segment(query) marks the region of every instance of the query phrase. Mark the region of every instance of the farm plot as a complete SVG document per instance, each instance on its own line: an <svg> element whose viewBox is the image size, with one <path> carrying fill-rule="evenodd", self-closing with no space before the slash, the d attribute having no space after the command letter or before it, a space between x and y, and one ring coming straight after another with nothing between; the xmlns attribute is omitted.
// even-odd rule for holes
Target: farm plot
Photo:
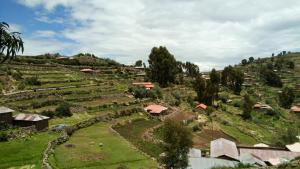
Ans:
<svg viewBox="0 0 300 169"><path fill-rule="evenodd" d="M113 169L117 168L121 164L126 166L130 168L137 168L141 167L149 169L153 168L157 168L157 163L149 158L141 154L138 150L134 149L132 145L113 131L110 128L111 123L106 123L102 122L74 133L74 134L68 142L62 145L58 146L53 157L51 159L51 164L57 168L98 168Z"/></svg>
<svg viewBox="0 0 300 169"><path fill-rule="evenodd" d="M151 128L160 124L160 122L155 120L141 119L136 119L131 122L124 125L118 125L114 127L115 130L132 143L139 148L139 149L156 158L163 152L162 147L160 144L156 144L142 138L143 135L147 129Z"/></svg>
<svg viewBox="0 0 300 169"><path fill-rule="evenodd" d="M46 147L48 143L48 141L52 140L58 136L57 134L50 134L45 132L20 140L15 140L7 142L0 142L0 168L4 168L15 167L19 168L25 167L23 168L40 169L41 167L42 153Z"/></svg>

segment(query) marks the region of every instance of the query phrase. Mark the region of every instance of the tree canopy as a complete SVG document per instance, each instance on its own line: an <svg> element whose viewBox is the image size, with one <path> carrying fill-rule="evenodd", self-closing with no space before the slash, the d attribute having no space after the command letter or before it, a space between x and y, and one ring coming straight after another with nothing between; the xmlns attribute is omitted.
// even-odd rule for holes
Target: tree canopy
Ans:
<svg viewBox="0 0 300 169"><path fill-rule="evenodd" d="M154 82L158 82L162 87L167 87L170 83L174 83L177 72L178 74L178 69L176 60L174 56L170 53L169 52L166 47L165 47L159 46L161 47L154 47L151 51L148 62L149 62L149 69L147 72L149 78Z"/></svg>
<svg viewBox="0 0 300 169"><path fill-rule="evenodd" d="M188 158L187 153L188 155L189 150L192 146L192 135L191 131L187 128L184 127L181 123L170 120L165 120L164 125L164 129L163 140L165 144L164 145L164 150L165 156L162 157L162 162L165 166L165 168L172 169L170 168L177 169L185 169L188 165Z"/></svg>
<svg viewBox="0 0 300 169"><path fill-rule="evenodd" d="M279 95L279 100L282 107L286 108L290 108L292 104L294 101L295 97L294 93L292 89L288 87L285 87Z"/></svg>
<svg viewBox="0 0 300 169"><path fill-rule="evenodd" d="M24 50L23 41L21 37L19 32L9 32L9 26L8 24L4 22L0 22L0 56L1 62L5 62L7 59L11 59L15 58L17 53L20 51L23 53Z"/></svg>

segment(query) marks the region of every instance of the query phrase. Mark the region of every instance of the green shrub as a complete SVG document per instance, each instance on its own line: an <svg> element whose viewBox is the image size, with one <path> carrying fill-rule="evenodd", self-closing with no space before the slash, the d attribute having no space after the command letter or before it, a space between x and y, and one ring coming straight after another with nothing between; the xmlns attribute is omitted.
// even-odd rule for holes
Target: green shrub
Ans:
<svg viewBox="0 0 300 169"><path fill-rule="evenodd" d="M73 115L71 111L70 110L70 106L71 108L70 104L66 103L63 103L59 105L56 109L56 115L59 117L71 117Z"/></svg>
<svg viewBox="0 0 300 169"><path fill-rule="evenodd" d="M9 136L8 135L6 131L0 131L0 142L8 141Z"/></svg>
<svg viewBox="0 0 300 169"><path fill-rule="evenodd" d="M25 78L25 84L30 85L41 85L41 82L39 81L37 76L33 76L31 77Z"/></svg>
<svg viewBox="0 0 300 169"><path fill-rule="evenodd" d="M53 118L56 114L56 113L50 110L46 110L40 113L43 115L51 118Z"/></svg>

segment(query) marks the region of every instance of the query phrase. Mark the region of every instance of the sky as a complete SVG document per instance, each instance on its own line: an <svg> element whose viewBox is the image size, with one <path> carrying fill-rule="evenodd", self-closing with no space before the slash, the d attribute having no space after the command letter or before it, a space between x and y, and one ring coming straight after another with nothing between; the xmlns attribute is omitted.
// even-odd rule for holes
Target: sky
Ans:
<svg viewBox="0 0 300 169"><path fill-rule="evenodd" d="M0 7L0 21L4 21L10 24L11 30L21 32L25 45L25 55L35 55L47 53L59 53L70 56L79 53L92 53L100 57L110 58L125 64L132 64L139 59L147 62L151 49L155 46L165 46L179 61L188 61L196 63L203 72L213 68L220 69L229 64L238 64L243 58L256 57L266 57L281 51L299 51L300 43L300 0L295 0L2 0Z"/></svg>

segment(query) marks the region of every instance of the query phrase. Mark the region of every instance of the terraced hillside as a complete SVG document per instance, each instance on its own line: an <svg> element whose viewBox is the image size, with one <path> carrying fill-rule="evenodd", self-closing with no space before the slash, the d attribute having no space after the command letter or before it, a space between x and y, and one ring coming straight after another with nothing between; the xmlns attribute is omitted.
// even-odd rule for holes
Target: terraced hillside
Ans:
<svg viewBox="0 0 300 169"><path fill-rule="evenodd" d="M71 128L80 126L83 121L95 118L100 115L114 114L119 117L93 124L75 131L68 141L56 147L50 157L50 164L55 168L114 168L125 165L130 168L136 168L140 166L147 168L154 168L158 166L157 160L163 151L162 146L162 138L163 132L162 121L151 117L141 109L151 103L161 104L169 108L167 117L184 123L193 133L193 146L199 148L204 152L208 151L210 141L222 137L244 145L253 145L261 142L275 146L279 136L287 132L287 128L292 127L300 134L300 119L298 115L280 106L278 96L282 88L270 87L261 79L258 71L262 64L272 63L271 58L263 59L261 63L256 60L250 64L236 66L242 69L245 74L245 81L240 95L236 95L227 87L220 85L220 90L217 98L207 111L200 111L195 109L195 101L196 93L193 88L194 79L185 76L182 83L178 82L168 87L161 89L162 98L135 98L127 91L134 81L144 81L144 76L140 76L142 70L137 70L132 67L119 64L109 60L102 59L98 60L93 57L82 56L77 60L53 57L46 57L21 57L13 62L0 65L0 87L2 91L0 98L0 105L16 110L13 114L22 113L33 113L47 115L51 112L58 112L57 108L66 103L71 107L72 116L53 116L50 120L50 128L62 124ZM42 154L50 141L60 137L61 132L48 131L28 134L6 142L0 142L0 149L6 153L0 153L0 168L14 167L19 168L26 167L41 168L42 162ZM282 57L286 60L292 60L295 65L294 69L284 67L276 72L281 78L284 86L291 86L296 96L294 105L300 105L300 53L293 53ZM270 105L274 110L271 114L258 110L253 110L251 114L252 120L244 120L241 116L243 109L243 97L247 92L255 102L261 102ZM96 70L92 73L84 73L79 70L89 68ZM11 128L8 132L17 132L21 128ZM35 148L23 149L30 145L35 145Z"/></svg>

